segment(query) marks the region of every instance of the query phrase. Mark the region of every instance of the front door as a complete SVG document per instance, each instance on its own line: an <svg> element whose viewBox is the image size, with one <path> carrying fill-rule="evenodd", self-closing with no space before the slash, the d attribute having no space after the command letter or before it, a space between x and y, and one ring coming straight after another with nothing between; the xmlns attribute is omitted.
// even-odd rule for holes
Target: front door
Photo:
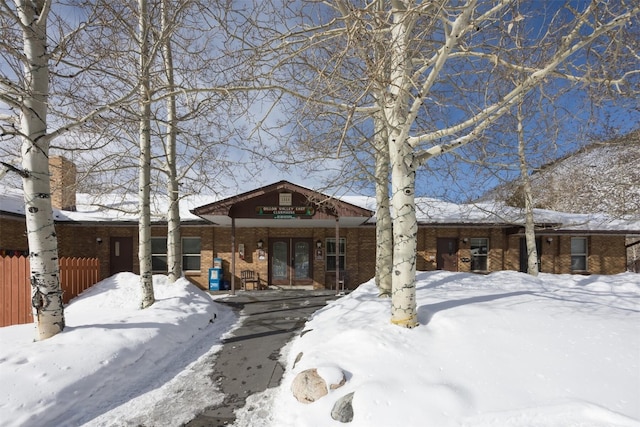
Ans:
<svg viewBox="0 0 640 427"><path fill-rule="evenodd" d="M437 238L437 264L436 268L439 270L458 271L457 260L458 256L457 238Z"/></svg>
<svg viewBox="0 0 640 427"><path fill-rule="evenodd" d="M110 276L120 272L133 272L133 237L110 237Z"/></svg>
<svg viewBox="0 0 640 427"><path fill-rule="evenodd" d="M270 284L282 286L295 286L308 285L312 284L312 239L290 238L276 238L270 240L270 251L269 264Z"/></svg>

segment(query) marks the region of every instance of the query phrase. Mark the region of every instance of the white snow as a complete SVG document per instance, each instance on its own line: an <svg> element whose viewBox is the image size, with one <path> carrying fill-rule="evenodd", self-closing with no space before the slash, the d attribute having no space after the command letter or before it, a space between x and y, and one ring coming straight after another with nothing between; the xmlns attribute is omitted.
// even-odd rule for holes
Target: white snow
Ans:
<svg viewBox="0 0 640 427"><path fill-rule="evenodd" d="M307 332L287 345L283 358L287 368L281 386L251 397L247 406L239 412L236 426L302 427L307 426L375 426L586 427L640 426L640 274L626 273L613 276L541 275L537 279L517 272L501 272L484 276L463 273L433 272L418 274L417 301L420 326L409 331L390 324L390 300L379 299L372 281L318 311L304 327ZM0 418L2 426L176 426L189 420L199 409L223 399L207 375L212 368L209 357L219 348L221 336L232 329L237 321L232 312L184 280L170 286L162 276L155 277L157 303L147 310L138 310L138 284L136 276L125 272L101 282L72 302L66 310L68 327L60 334L43 342L32 342L33 325L0 328ZM346 374L347 383L312 404L301 404L291 396L290 385L297 372L316 367L329 379L337 378L339 368ZM348 425L333 421L329 415L336 399L353 391L354 420Z"/></svg>
<svg viewBox="0 0 640 427"><path fill-rule="evenodd" d="M86 424L94 426L140 425L154 419L162 420L163 426L179 425L189 420L205 406L222 401L223 395L217 391L208 375L214 366L204 363L206 355L219 350L221 337L236 323L236 317L228 307L215 303L210 296L183 278L173 284L168 283L166 276L154 276L155 303L151 308L139 310L140 290L138 276L131 273L121 273L95 285L77 298L65 309L66 325L65 331L47 340L33 343L34 325L19 325L0 329L0 425L5 426L76 426Z"/></svg>

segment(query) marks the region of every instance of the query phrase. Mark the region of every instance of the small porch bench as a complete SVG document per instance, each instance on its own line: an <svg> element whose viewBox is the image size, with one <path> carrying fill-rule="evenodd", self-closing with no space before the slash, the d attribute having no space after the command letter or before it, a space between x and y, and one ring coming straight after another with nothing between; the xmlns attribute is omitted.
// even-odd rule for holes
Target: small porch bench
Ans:
<svg viewBox="0 0 640 427"><path fill-rule="evenodd" d="M261 290L261 284L259 274L254 272L253 270L241 270L241 282L242 290L248 290L247 286L251 284L253 290Z"/></svg>

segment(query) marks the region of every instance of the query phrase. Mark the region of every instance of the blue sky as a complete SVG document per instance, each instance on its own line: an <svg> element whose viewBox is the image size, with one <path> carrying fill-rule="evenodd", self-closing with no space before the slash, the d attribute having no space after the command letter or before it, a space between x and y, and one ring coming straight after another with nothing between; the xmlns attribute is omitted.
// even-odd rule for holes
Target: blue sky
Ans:
<svg viewBox="0 0 640 427"><path fill-rule="evenodd" d="M632 104L623 105L620 101L607 102L593 110L591 106L578 96L574 94L562 101L563 108L568 112L565 127L558 132L557 149L542 154L532 152L532 158L538 163L549 160L577 149L588 140L589 135L606 134L606 128L610 127L622 134L634 129L640 121L640 114L636 105L634 110ZM291 165L285 172L271 163L269 158L261 160L259 166L255 167L251 163L255 158L249 153L242 150L245 142L240 136L230 142L238 145L239 149L227 151L227 159L231 161L230 175L220 187L229 186L241 192L284 179L312 188L322 187L325 178L340 166L339 160L328 158L312 173L310 165ZM455 162L457 152L432 161L419 170L417 182L417 195L443 197L456 201L460 201L477 196L485 190L500 182L497 179L481 174L460 162L456 162L459 167L454 173L441 169L448 163ZM548 23L551 9L563 2L550 2L537 1L522 3L528 9L523 12L527 17L526 21L532 31ZM270 107L269 103L256 103L247 116L238 119L228 124L245 127L250 130ZM286 138L286 127L277 132L262 135L264 143L272 148L278 141ZM282 120L296 120L283 111L276 107L268 117L268 122L273 125ZM76 19L80 14L74 15L73 11L64 14L69 18ZM215 169L219 159L211 159L210 167ZM583 7L586 1L582 0L575 3L576 7ZM515 136L505 132L502 136L507 140ZM534 128L539 124L534 120L528 125ZM348 188L340 192L351 192ZM225 180L219 175L216 179ZM545 9L546 13L537 13ZM374 193L370 189L369 196ZM570 119L572 113L574 118Z"/></svg>

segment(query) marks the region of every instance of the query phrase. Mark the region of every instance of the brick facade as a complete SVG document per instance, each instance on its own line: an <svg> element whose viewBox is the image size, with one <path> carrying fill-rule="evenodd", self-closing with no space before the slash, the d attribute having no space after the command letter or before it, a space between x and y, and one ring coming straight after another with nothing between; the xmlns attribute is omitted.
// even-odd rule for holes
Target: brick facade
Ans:
<svg viewBox="0 0 640 427"><path fill-rule="evenodd" d="M509 235L506 228L492 227L440 227L420 226L418 231L417 266L418 271L436 270L437 238L454 238L458 241L457 260L457 271L469 273L471 255L469 242L471 238L489 238L488 272L504 270L520 270L520 240L523 235ZM335 284L335 273L326 271L325 258L325 243L327 238L335 238L335 228L237 228L236 232L235 287L240 288L240 272L246 269L255 270L264 282L269 278L268 255L270 239L286 237L307 238L315 245L319 240L322 245L322 257L312 259L313 288L333 288ZM130 223L117 225L100 223L72 224L74 223L56 223L60 257L98 257L101 261L101 280L111 275L109 243L111 237L131 237L133 241L133 269L136 274L139 270L137 255L137 224ZM187 278L202 289L208 289L208 269L213 266L214 257L223 259L224 281L231 282L231 229L204 224L182 226L182 237L201 237L201 270L197 272L186 272ZM346 239L346 255L347 287L352 288L374 277L375 271L375 226L363 226L340 229L340 237ZM578 272L592 274L614 274L626 271L625 235L592 234L575 236L587 238L588 245L587 272ZM571 234L540 235L540 271L547 273L571 273ZM0 250L15 250L24 251L28 250L24 218L0 215ZM153 237L166 236L166 226L156 225L151 228ZM258 257L258 240L263 240L264 260ZM245 258L241 259L237 249L241 243L245 248Z"/></svg>
<svg viewBox="0 0 640 427"><path fill-rule="evenodd" d="M61 156L57 156L49 158L49 170L51 177L51 198L52 206L58 209L72 211L76 211L76 179L77 171L74 163Z"/></svg>
<svg viewBox="0 0 640 427"><path fill-rule="evenodd" d="M28 243L26 234L25 217L9 216L0 215L0 255L11 254L15 251L25 252L28 251Z"/></svg>

